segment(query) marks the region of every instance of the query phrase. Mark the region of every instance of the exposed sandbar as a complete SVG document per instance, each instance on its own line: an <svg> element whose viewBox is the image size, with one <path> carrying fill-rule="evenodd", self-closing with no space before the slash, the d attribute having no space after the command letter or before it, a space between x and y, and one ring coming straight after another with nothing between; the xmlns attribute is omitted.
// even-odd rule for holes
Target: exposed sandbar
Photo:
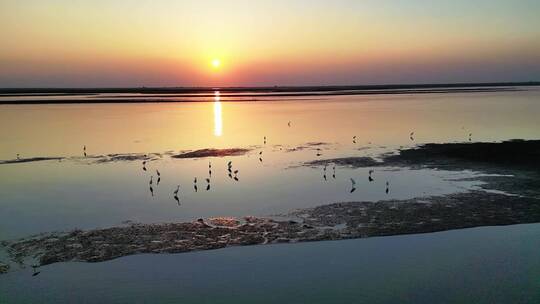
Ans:
<svg viewBox="0 0 540 304"><path fill-rule="evenodd" d="M178 154L170 156L173 158L199 158L214 157L237 156L243 155L251 151L251 149L241 148L232 148L230 149L204 149L193 151Z"/></svg>
<svg viewBox="0 0 540 304"><path fill-rule="evenodd" d="M36 162L40 161L57 160L62 160L66 158L64 157L33 157L31 158L24 158L8 160L0 160L0 164L10 164L21 163Z"/></svg>

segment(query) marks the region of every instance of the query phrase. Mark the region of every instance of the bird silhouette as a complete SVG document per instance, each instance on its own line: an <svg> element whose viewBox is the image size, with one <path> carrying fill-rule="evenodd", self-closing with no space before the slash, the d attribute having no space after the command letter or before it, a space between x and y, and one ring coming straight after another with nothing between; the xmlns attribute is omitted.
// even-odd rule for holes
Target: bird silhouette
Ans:
<svg viewBox="0 0 540 304"><path fill-rule="evenodd" d="M209 191L211 187L211 185L209 184L207 184L206 191Z"/></svg>
<svg viewBox="0 0 540 304"><path fill-rule="evenodd" d="M149 189L151 193L152 198L154 195L153 189L151 185L149 188Z"/></svg>
<svg viewBox="0 0 540 304"><path fill-rule="evenodd" d="M174 199L175 199L178 205L180 205L180 201L178 196L176 195L174 195Z"/></svg>
<svg viewBox="0 0 540 304"><path fill-rule="evenodd" d="M20 154L17 153L16 155L16 159L19 160L20 160Z"/></svg>
<svg viewBox="0 0 540 304"><path fill-rule="evenodd" d="M291 127L291 121L288 122L288 127Z"/></svg>
<svg viewBox="0 0 540 304"><path fill-rule="evenodd" d="M206 178L206 182L209 183L210 183L210 179L208 178Z"/></svg>
<svg viewBox="0 0 540 304"><path fill-rule="evenodd" d="M389 183L390 182L386 181L386 191L385 191L387 195L389 192Z"/></svg>
<svg viewBox="0 0 540 304"><path fill-rule="evenodd" d="M354 136L353 135L353 140L352 141L355 145L356 143L356 138L358 137Z"/></svg>
<svg viewBox="0 0 540 304"><path fill-rule="evenodd" d="M173 192L175 196L178 194L180 187L180 185L177 185L177 188L173 191L175 192Z"/></svg>
<svg viewBox="0 0 540 304"><path fill-rule="evenodd" d="M238 175L239 170L235 170L233 173L236 175L237 173Z"/></svg>
<svg viewBox="0 0 540 304"><path fill-rule="evenodd" d="M152 185L153 183L153 176L151 176L151 178L149 182L149 185Z"/></svg>
<svg viewBox="0 0 540 304"><path fill-rule="evenodd" d="M337 167L333 166L333 172L332 176L334 180L336 177L336 172L335 174L336 170L336 168Z"/></svg>
<svg viewBox="0 0 540 304"><path fill-rule="evenodd" d="M209 162L209 166L208 166L210 170L212 167L211 162Z"/></svg>
<svg viewBox="0 0 540 304"><path fill-rule="evenodd" d="M156 169L157 176L160 177L161 175L159 171L159 170Z"/></svg>
<svg viewBox="0 0 540 304"><path fill-rule="evenodd" d="M41 266L39 265L33 264L35 265L31 265L32 269L33 269L33 273L32 276L36 276L40 274L40 273L41 272L36 270Z"/></svg>

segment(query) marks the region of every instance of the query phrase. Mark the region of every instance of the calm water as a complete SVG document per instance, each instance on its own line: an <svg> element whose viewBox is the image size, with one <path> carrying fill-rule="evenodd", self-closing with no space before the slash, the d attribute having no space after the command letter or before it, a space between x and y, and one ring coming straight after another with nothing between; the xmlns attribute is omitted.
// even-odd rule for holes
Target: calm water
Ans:
<svg viewBox="0 0 540 304"><path fill-rule="evenodd" d="M226 102L227 98L219 95L200 98L209 102L165 104L0 105L0 159L5 160L17 157L58 156L72 157L66 160L0 165L0 239L10 239L47 231L114 226L128 220L147 223L177 221L190 221L199 217L220 216L267 215L283 213L294 209L341 201L405 198L462 191L479 185L454 179L478 174L474 172L448 172L440 170L398 170L394 168L378 168L374 174L375 182L369 183L367 169L337 168L335 180L330 166L325 181L322 168L298 166L303 162L319 159L348 156L376 156L399 148L430 142L467 141L471 132L473 141L497 141L515 138L540 139L540 91L535 87L525 91L511 92L366 96L325 96L303 100L271 100L236 102ZM198 253L158 257L132 257L109 263L118 272L138 270L123 268L140 260L146 263L164 263L156 275L162 279L170 277L178 286L191 286L186 277L165 269L169 262L181 268L192 256L206 264L203 257L217 255L217 259L226 264L228 254L263 259L270 252L290 250L288 246L279 246L274 249L234 248L230 253ZM250 147L255 150L243 156L200 159L172 159L167 156L147 164L148 171L144 172L140 161L96 164L82 156L84 144L90 156L114 153L160 153L193 149ZM435 272L439 263L459 264L466 273L465 260L456 261L452 254L442 254L437 237L421 237L426 254L438 262L424 267L424 271ZM360 242L290 246L301 257L314 255L313 259L325 260L325 253L344 244L365 244ZM79 270L95 274L108 264L81 265L68 263L50 266L48 272L62 274L69 278ZM115 277L111 273L110 283L134 287L148 283L140 280ZM157 168L161 173L161 181L152 197L147 184ZM390 238L378 242L401 253L402 239ZM452 234L455 240L454 253L465 249L471 243L462 240L463 234ZM392 264L404 277L418 271L395 260ZM307 262L299 271L314 280L324 280L311 267ZM349 284L353 273L341 276L335 271L332 284ZM239 170L237 182L227 176L227 161ZM212 164L211 190L205 191L209 160ZM260 282L270 291L281 283L277 279ZM176 185L180 185L180 206L171 197ZM247 276L246 269L258 268L253 262L237 265ZM106 299L114 292L97 283ZM350 193L350 178L357 179L357 191ZM23 274L15 274L1 280L16 282ZM165 293L175 293L172 283L161 287ZM380 278L370 283L374 289L386 281ZM205 268L201 277L213 276L212 269ZM446 277L439 277L441 285L453 283ZM235 281L243 284L246 278L234 274ZM390 181L390 194L385 193L385 181ZM198 177L198 192L194 192L193 180ZM292 299L301 292L288 289ZM297 146L306 146L303 150L287 152ZM310 142L323 142L321 146L307 146ZM83 284L90 277L84 275L79 283ZM489 267L481 259L479 267ZM525 265L534 261L524 258ZM414 131L414 142L408 135ZM261 268L268 270L274 266L268 265Z"/></svg>

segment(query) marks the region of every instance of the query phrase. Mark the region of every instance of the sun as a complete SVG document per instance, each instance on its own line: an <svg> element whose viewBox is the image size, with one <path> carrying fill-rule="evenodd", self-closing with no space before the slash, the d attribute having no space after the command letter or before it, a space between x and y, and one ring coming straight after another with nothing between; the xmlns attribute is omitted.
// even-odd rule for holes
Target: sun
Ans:
<svg viewBox="0 0 540 304"><path fill-rule="evenodd" d="M217 69L218 68L221 66L221 62L220 60L216 58L217 59L213 59L211 63L213 68Z"/></svg>

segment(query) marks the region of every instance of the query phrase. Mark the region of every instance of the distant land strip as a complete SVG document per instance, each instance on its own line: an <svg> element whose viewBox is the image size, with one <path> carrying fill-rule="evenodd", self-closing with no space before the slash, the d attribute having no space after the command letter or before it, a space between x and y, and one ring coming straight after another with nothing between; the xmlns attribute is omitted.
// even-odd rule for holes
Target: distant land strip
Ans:
<svg viewBox="0 0 540 304"><path fill-rule="evenodd" d="M0 104L70 104L83 103L87 104L100 103L157 103L206 102L210 101L201 98L214 98L214 91L220 91L223 102L236 102L271 101L273 97L302 97L311 96L316 97L342 95L424 94L466 93L483 92L516 91L524 90L522 86L535 86L540 84L540 83L532 83L470 84L459 85L455 84L439 85L431 87L427 85L419 85L413 88L397 88L393 86L380 87L376 89L366 89L362 87L286 87L264 88L212 88L203 88L199 89L193 88L154 88L150 89L144 88L108 89L94 89L102 91L98 92L83 91L93 89L66 89L62 92L48 91L57 89L42 89L47 91L29 91L41 89L20 89L25 91L16 92L8 91L17 89L0 89ZM84 98L46 99L39 99L39 97L56 96L77 96L78 94ZM106 96L94 95L101 93L105 94L109 93L138 94L142 95ZM37 97L34 99L9 99L9 97ZM78 92L73 90L83 90Z"/></svg>
<svg viewBox="0 0 540 304"><path fill-rule="evenodd" d="M373 85L321 86L276 86L254 87L151 87L97 88L0 88L0 94L25 94L48 93L60 93L64 94L71 93L83 94L108 93L140 93L144 94L153 93L212 93L217 90L224 93L233 92L257 92L261 93L278 92L306 92L323 91L362 90L423 89L448 88L492 87L517 86L540 86L540 81L531 81L527 82L503 82L481 83L447 83L425 84L395 84Z"/></svg>

